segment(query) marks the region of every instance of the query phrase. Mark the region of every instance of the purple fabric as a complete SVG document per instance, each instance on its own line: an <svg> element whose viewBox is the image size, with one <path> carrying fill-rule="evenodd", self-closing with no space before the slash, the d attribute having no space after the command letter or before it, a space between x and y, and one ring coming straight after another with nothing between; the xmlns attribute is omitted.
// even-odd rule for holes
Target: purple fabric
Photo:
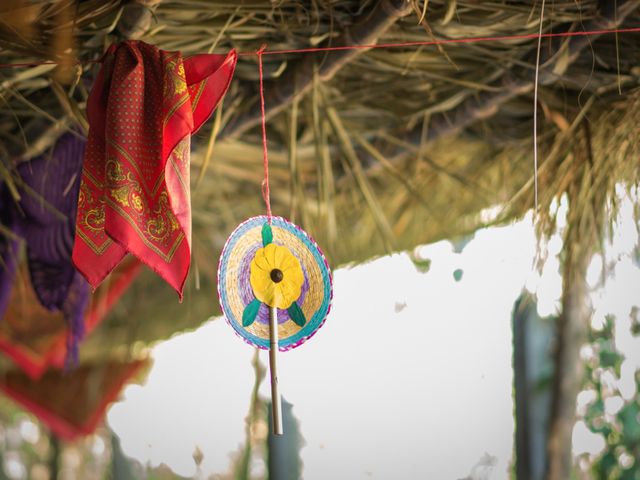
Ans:
<svg viewBox="0 0 640 480"><path fill-rule="evenodd" d="M0 318L3 318L9 303L12 285L17 265L17 259L19 243L16 239L12 239L0 233ZM0 185L0 222L4 228L11 229L12 223L10 204L11 200L7 189L4 185Z"/></svg>
<svg viewBox="0 0 640 480"><path fill-rule="evenodd" d="M67 338L67 354L65 362L67 369L78 364L78 357L79 343L84 336L84 314L89 298L89 285L81 274L76 273L70 286L68 295L62 307L62 311L69 326L70 334Z"/></svg>
<svg viewBox="0 0 640 480"><path fill-rule="evenodd" d="M17 265L17 258L19 243L17 240L9 239L0 235L0 318L3 318L9 303L12 283Z"/></svg>
<svg viewBox="0 0 640 480"><path fill-rule="evenodd" d="M51 311L62 311L70 328L67 357L74 364L77 360L77 345L83 334L83 317L89 298L89 285L73 266L71 259L75 229L75 222L83 155L86 141L69 132L60 138L50 155L46 154L20 165L18 171L24 183L21 193L21 200L17 205L12 201L2 209L7 219L6 225L25 240L27 251L27 261L33 288L41 304ZM13 278L12 273L0 278L0 302L5 288L9 291ZM8 287L3 283L8 281Z"/></svg>
<svg viewBox="0 0 640 480"><path fill-rule="evenodd" d="M34 289L43 306L51 310L61 310L69 293L69 288L77 274L71 260L75 228L75 222L82 161L84 153L85 141L71 134L67 134L59 139L50 156L45 155L35 158L19 167L18 171L24 182L36 195L25 192L19 205L22 214L15 217L15 229L25 240L27 244L28 265ZM58 212L52 212L51 207L55 208Z"/></svg>

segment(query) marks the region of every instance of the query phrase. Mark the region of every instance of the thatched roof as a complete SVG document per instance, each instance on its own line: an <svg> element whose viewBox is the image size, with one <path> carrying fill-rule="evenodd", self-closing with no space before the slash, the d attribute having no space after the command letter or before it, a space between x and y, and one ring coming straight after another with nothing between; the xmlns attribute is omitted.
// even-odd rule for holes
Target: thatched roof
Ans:
<svg viewBox="0 0 640 480"><path fill-rule="evenodd" d="M419 244L468 233L490 222L504 222L521 216L533 206L533 92L537 39L528 38L431 46L264 55L273 210L298 222L317 239L334 266L362 261L387 252L410 249ZM11 166L47 151L63 131L87 128L82 111L96 66L86 61L99 59L106 46L122 37L138 38L168 50L182 50L186 55L198 52L255 51L264 43L269 50L530 34L539 32L541 2L496 0L491 2L430 0L334 1L141 1L50 1L35 4L14 0L0 7L0 63L55 61L62 64L0 69L0 150L3 179L19 183ZM638 183L637 105L639 33L544 38L542 42L539 85L540 211L546 213L551 202L582 177L582 206L607 201L617 182ZM242 55L224 105L196 138L192 161L194 241L194 259L183 305L152 274L144 275L85 349L89 352L164 337L180 329L195 326L218 311L214 281L217 258L226 237L240 220L264 212L260 190L262 175L256 56ZM547 1L542 32L587 31L638 26L640 0L596 1ZM488 219L479 212L496 205L505 205L499 217ZM595 213L580 227L599 231L602 219ZM550 225L545 214L540 225Z"/></svg>

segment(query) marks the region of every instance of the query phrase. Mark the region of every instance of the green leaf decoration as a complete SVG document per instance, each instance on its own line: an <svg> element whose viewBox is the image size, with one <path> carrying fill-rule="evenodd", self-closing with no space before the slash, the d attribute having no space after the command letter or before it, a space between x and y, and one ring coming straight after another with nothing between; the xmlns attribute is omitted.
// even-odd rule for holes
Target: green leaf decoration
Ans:
<svg viewBox="0 0 640 480"><path fill-rule="evenodd" d="M262 228L262 238L263 246L267 246L268 244L272 243L273 237L273 233L271 228L268 222L265 222L265 223Z"/></svg>
<svg viewBox="0 0 640 480"><path fill-rule="evenodd" d="M457 282L459 282L462 278L463 274L463 270L461 269L456 269L453 273L454 280Z"/></svg>
<svg viewBox="0 0 640 480"><path fill-rule="evenodd" d="M254 322L259 310L261 303L259 300L255 299L244 308L242 319L242 323L243 327L248 327Z"/></svg>
<svg viewBox="0 0 640 480"><path fill-rule="evenodd" d="M304 314L297 303L298 302L293 302L291 306L287 310L292 321L301 327L305 325L306 319Z"/></svg>

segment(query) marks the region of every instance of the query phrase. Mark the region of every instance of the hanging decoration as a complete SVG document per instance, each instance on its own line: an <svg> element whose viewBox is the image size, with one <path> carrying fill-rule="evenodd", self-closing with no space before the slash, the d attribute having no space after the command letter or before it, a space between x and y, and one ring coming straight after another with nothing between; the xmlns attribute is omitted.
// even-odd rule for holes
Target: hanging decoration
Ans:
<svg viewBox="0 0 640 480"><path fill-rule="evenodd" d="M218 297L226 320L240 337L252 346L269 350L272 403L272 423L274 435L282 435L281 399L278 386L277 365L277 352L289 350L300 345L310 338L323 324L329 312L332 298L332 276L327 262L316 242L300 228L283 218L272 216L270 201L268 159L263 84L262 57L265 47L258 51L262 127L263 155L264 172L263 191L267 215L253 217L240 224L229 237L222 251L218 268Z"/></svg>
<svg viewBox="0 0 640 480"><path fill-rule="evenodd" d="M27 410L33 413L59 437L66 441L73 441L81 437L92 434L101 423L110 404L116 400L127 383L143 374L152 365L149 357L124 361L111 360L98 365L92 364L85 364L70 372L63 372L59 370L49 370L40 378L36 380L17 370L9 370L0 377L0 391Z"/></svg>
<svg viewBox="0 0 640 480"><path fill-rule="evenodd" d="M0 235L0 349L9 356L29 377L38 378L49 366L62 367L66 356L68 366L76 364L78 357L78 344L85 333L97 325L139 272L138 262L126 264L110 283L90 298L90 288L86 281L75 269L71 260L75 229L76 210L82 162L86 142L74 131L59 138L50 155L42 155L16 167L21 181L17 189L18 202L12 199L7 185L0 186L0 221L13 235ZM21 255L21 243L25 245L25 255Z"/></svg>
<svg viewBox="0 0 640 480"><path fill-rule="evenodd" d="M270 224L268 216L256 216L247 220L237 227L226 242L220 258L218 273L218 284L219 300L227 321L239 336L248 343L262 349L270 349L269 314L271 308L277 309L278 337L278 347L281 352L297 347L311 337L323 323L329 311L332 292L331 274L327 263L318 246L303 230L281 217L272 217Z"/></svg>
<svg viewBox="0 0 640 480"><path fill-rule="evenodd" d="M7 186L3 184L0 199L1 221L14 233L15 238L1 237L0 242L0 260L5 267L0 270L0 313L4 315L9 303L11 290L15 282L19 251L19 238L26 244L26 253L30 284L40 305L47 311L60 313L69 327L68 344L69 362L76 363L78 343L84 334L83 316L89 300L89 285L76 271L71 261L71 254L74 236L74 223L82 158L86 142L74 133L61 136L50 156L45 154L17 167L22 182L18 192L20 198L17 202L10 198Z"/></svg>
<svg viewBox="0 0 640 480"><path fill-rule="evenodd" d="M90 128L81 181L73 258L74 263L94 289L129 252L151 268L176 290L181 299L190 264L191 224L189 174L190 137L206 121L227 90L235 69L237 55L234 50L225 55L202 54L183 59L180 52L167 52L140 41L127 41L110 47L105 55L87 104L87 111Z"/></svg>
<svg viewBox="0 0 640 480"><path fill-rule="evenodd" d="M64 312L59 310L49 310L41 305L33 288L25 265L21 265L19 271L13 278L13 283L7 291L9 293L0 324L0 351L10 358L26 375L33 379L39 379L44 372L51 368L60 370L66 365L74 365L75 361L71 354L78 351L68 349L69 340L74 338ZM101 285L91 297L85 310L80 312L85 336L89 335L101 322L139 274L142 265L136 260L132 258L123 262L111 273L109 281ZM78 274L87 289L86 281Z"/></svg>

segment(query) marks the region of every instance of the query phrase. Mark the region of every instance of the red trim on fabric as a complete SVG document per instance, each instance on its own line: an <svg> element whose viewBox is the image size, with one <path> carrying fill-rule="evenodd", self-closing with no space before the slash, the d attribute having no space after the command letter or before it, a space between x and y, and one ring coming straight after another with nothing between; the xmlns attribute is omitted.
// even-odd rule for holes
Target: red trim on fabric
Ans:
<svg viewBox="0 0 640 480"><path fill-rule="evenodd" d="M103 419L106 412L107 407L116 400L125 384L139 372L141 368L149 364L150 360L146 359L147 360L139 360L130 365L129 369L122 377L119 382L115 382L105 394L99 405L89 417L80 431L80 433L86 435L92 433Z"/></svg>
<svg viewBox="0 0 640 480"><path fill-rule="evenodd" d="M0 350L14 362L26 375L35 380L41 377L49 366L62 369L65 363L66 352L67 348L66 343L68 332L68 328L60 330L55 336L48 348L37 354L19 344L12 342L9 337L0 336ZM113 281L109 280L93 295L84 317L85 327L85 336L87 336L97 327L136 278L142 270L142 264L132 257L123 262L121 266L113 272L111 277Z"/></svg>
<svg viewBox="0 0 640 480"><path fill-rule="evenodd" d="M216 62L204 62L200 59L206 55L195 55L184 60L185 73L188 85L194 85L206 79L206 83L202 94L202 98L209 98L208 102L199 101L193 111L194 125L192 133L196 133L204 123L208 120L219 103L226 93L230 85L236 67L238 56L236 50L231 50L225 58L221 55L217 55ZM216 65L221 59L222 61Z"/></svg>
<svg viewBox="0 0 640 480"><path fill-rule="evenodd" d="M112 272L110 276L115 277L113 281L103 287L107 291L101 296L95 294L92 298L88 310L85 315L85 337L91 334L94 329L98 326L137 277L142 272L142 264L136 259L131 257L122 262L120 267ZM65 366L66 352L66 344L67 330L58 339L55 345L50 351L46 358L46 363L44 367L40 372L38 376L42 375L48 365L61 369Z"/></svg>
<svg viewBox="0 0 640 480"><path fill-rule="evenodd" d="M7 340L4 338L0 338L0 350L14 361L31 379L38 379L47 368L47 359L49 355L48 353L40 357L30 354L20 346ZM62 339L64 345L66 333L62 333ZM50 351L55 349L52 347Z"/></svg>
<svg viewBox="0 0 640 480"><path fill-rule="evenodd" d="M111 310L115 304L126 291L142 270L142 264L136 259L131 257L122 264L121 268L112 273L116 278L109 284L107 292L99 302L95 301L91 303L90 309L85 318L85 331L88 336L93 330L104 318Z"/></svg>
<svg viewBox="0 0 640 480"><path fill-rule="evenodd" d="M182 240L169 262L164 261L159 255L148 248L134 233L133 229L123 217L106 205L105 210L107 218L105 225L105 232L111 237L117 240L118 244L126 251L134 255L138 260L146 265L167 282L178 294L181 301L183 296L182 289L187 277L190 261L190 250L185 239ZM176 267L180 265L187 266L181 270Z"/></svg>
<svg viewBox="0 0 640 480"><path fill-rule="evenodd" d="M14 391L4 384L0 383L0 389L9 397L36 416L61 438L67 441L72 441L81 434L76 427L64 419L54 414L45 407L21 392Z"/></svg>
<svg viewBox="0 0 640 480"><path fill-rule="evenodd" d="M83 276L94 291L123 259L126 255L126 250L113 241L104 251L101 255L97 255L85 242L76 240L74 244L72 255L72 261L75 267Z"/></svg>
<svg viewBox="0 0 640 480"><path fill-rule="evenodd" d="M90 415L80 424L75 424L27 395L21 391L14 390L7 385L0 382L0 389L8 396L35 415L63 440L72 441L81 436L89 435L94 432L99 423L103 420L107 407L116 400L124 385L139 372L141 368L149 365L150 359L132 361L121 376L110 385Z"/></svg>
<svg viewBox="0 0 640 480"><path fill-rule="evenodd" d="M125 251L131 253L153 270L176 290L181 300L190 265L190 242L191 222L189 193L180 186L180 179L188 180L188 152L181 152L183 162L176 166L168 161L179 143L193 131L208 117L226 92L232 77L237 59L235 50L226 55L198 55L184 63L179 52L166 52L140 41L128 41L111 46L105 57L102 73L91 92L89 117L90 129L84 164L79 207L77 221L77 232L73 257L74 263L94 288L121 259ZM95 239L95 244L105 240L105 235L115 241L103 253L94 252L86 242ZM179 230L170 226L174 218L164 216L157 208L168 208L160 203L162 198L168 201ZM149 231L152 220L165 229L166 235L157 239ZM131 201L130 183L144 209L132 213L136 203ZM108 204L112 196L123 205ZM192 86L204 82L201 89L188 87L189 81ZM89 225L89 216L95 209L93 224ZM194 113L191 104L192 100L198 101ZM177 244L180 235L185 235L181 243Z"/></svg>

